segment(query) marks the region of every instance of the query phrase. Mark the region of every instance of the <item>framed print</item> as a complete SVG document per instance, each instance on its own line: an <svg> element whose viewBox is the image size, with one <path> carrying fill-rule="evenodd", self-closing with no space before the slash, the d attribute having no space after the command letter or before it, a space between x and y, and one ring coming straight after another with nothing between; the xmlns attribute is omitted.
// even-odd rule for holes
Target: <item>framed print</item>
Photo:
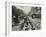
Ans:
<svg viewBox="0 0 46 37"><path fill-rule="evenodd" d="M5 34L11 33L15 33L17 31L28 31L26 32L31 31L37 31L42 30L42 26L41 22L42 18L42 8L43 4L39 4L31 3L23 3L11 2L7 2L7 22L6 29L7 27L6 31L7 33Z"/></svg>

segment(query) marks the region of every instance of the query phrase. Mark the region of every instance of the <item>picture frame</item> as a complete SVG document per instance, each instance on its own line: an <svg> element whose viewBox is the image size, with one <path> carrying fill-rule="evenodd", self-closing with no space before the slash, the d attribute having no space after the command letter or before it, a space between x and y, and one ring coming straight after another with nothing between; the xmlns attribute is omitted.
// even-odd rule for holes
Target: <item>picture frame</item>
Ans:
<svg viewBox="0 0 46 37"><path fill-rule="evenodd" d="M15 31L13 30L12 32L12 6L26 6L37 7L41 7L41 22L40 23L42 24L42 16L43 8L43 4L39 4L38 2L38 4L34 3L23 3L11 2L5 2L5 12L6 10L5 15L6 18L5 21L6 19L5 24L5 35L7 35L11 33L12 34L16 34L14 33L18 32L20 31ZM41 29L39 30L34 30L35 32L38 31L38 32L43 31L42 27L43 25L41 25ZM30 31L29 29L29 32L32 32L32 30ZM21 32L23 32L22 30ZM27 14L28 14L28 13L27 12ZM26 32L26 31L25 30L25 32ZM27 32L28 32L28 31L27 30Z"/></svg>

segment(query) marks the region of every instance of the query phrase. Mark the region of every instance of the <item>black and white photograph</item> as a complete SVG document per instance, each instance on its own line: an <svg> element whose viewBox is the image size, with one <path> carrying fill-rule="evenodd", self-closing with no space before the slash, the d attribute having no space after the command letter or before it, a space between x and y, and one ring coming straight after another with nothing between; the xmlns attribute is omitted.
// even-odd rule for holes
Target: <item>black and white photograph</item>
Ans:
<svg viewBox="0 0 46 37"><path fill-rule="evenodd" d="M40 30L41 28L41 7L35 6L37 7L29 6L18 6L12 5L12 31L23 31L36 30Z"/></svg>

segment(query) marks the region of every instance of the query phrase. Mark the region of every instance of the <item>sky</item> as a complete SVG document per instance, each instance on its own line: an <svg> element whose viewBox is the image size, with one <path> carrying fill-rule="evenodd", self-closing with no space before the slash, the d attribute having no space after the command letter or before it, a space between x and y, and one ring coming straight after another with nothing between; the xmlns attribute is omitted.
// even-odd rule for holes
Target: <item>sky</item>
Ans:
<svg viewBox="0 0 46 37"><path fill-rule="evenodd" d="M31 8L31 6L16 6L16 8L21 9L22 9L27 16L30 10L31 11L32 6Z"/></svg>

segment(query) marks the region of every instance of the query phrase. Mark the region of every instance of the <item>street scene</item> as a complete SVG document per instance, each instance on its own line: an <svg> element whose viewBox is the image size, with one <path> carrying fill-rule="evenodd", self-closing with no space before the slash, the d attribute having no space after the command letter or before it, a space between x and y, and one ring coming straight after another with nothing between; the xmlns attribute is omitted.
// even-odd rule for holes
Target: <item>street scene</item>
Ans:
<svg viewBox="0 0 46 37"><path fill-rule="evenodd" d="M12 4L12 31L23 31L36 30L40 30L41 28L41 7L37 7L27 6L13 6Z"/></svg>

